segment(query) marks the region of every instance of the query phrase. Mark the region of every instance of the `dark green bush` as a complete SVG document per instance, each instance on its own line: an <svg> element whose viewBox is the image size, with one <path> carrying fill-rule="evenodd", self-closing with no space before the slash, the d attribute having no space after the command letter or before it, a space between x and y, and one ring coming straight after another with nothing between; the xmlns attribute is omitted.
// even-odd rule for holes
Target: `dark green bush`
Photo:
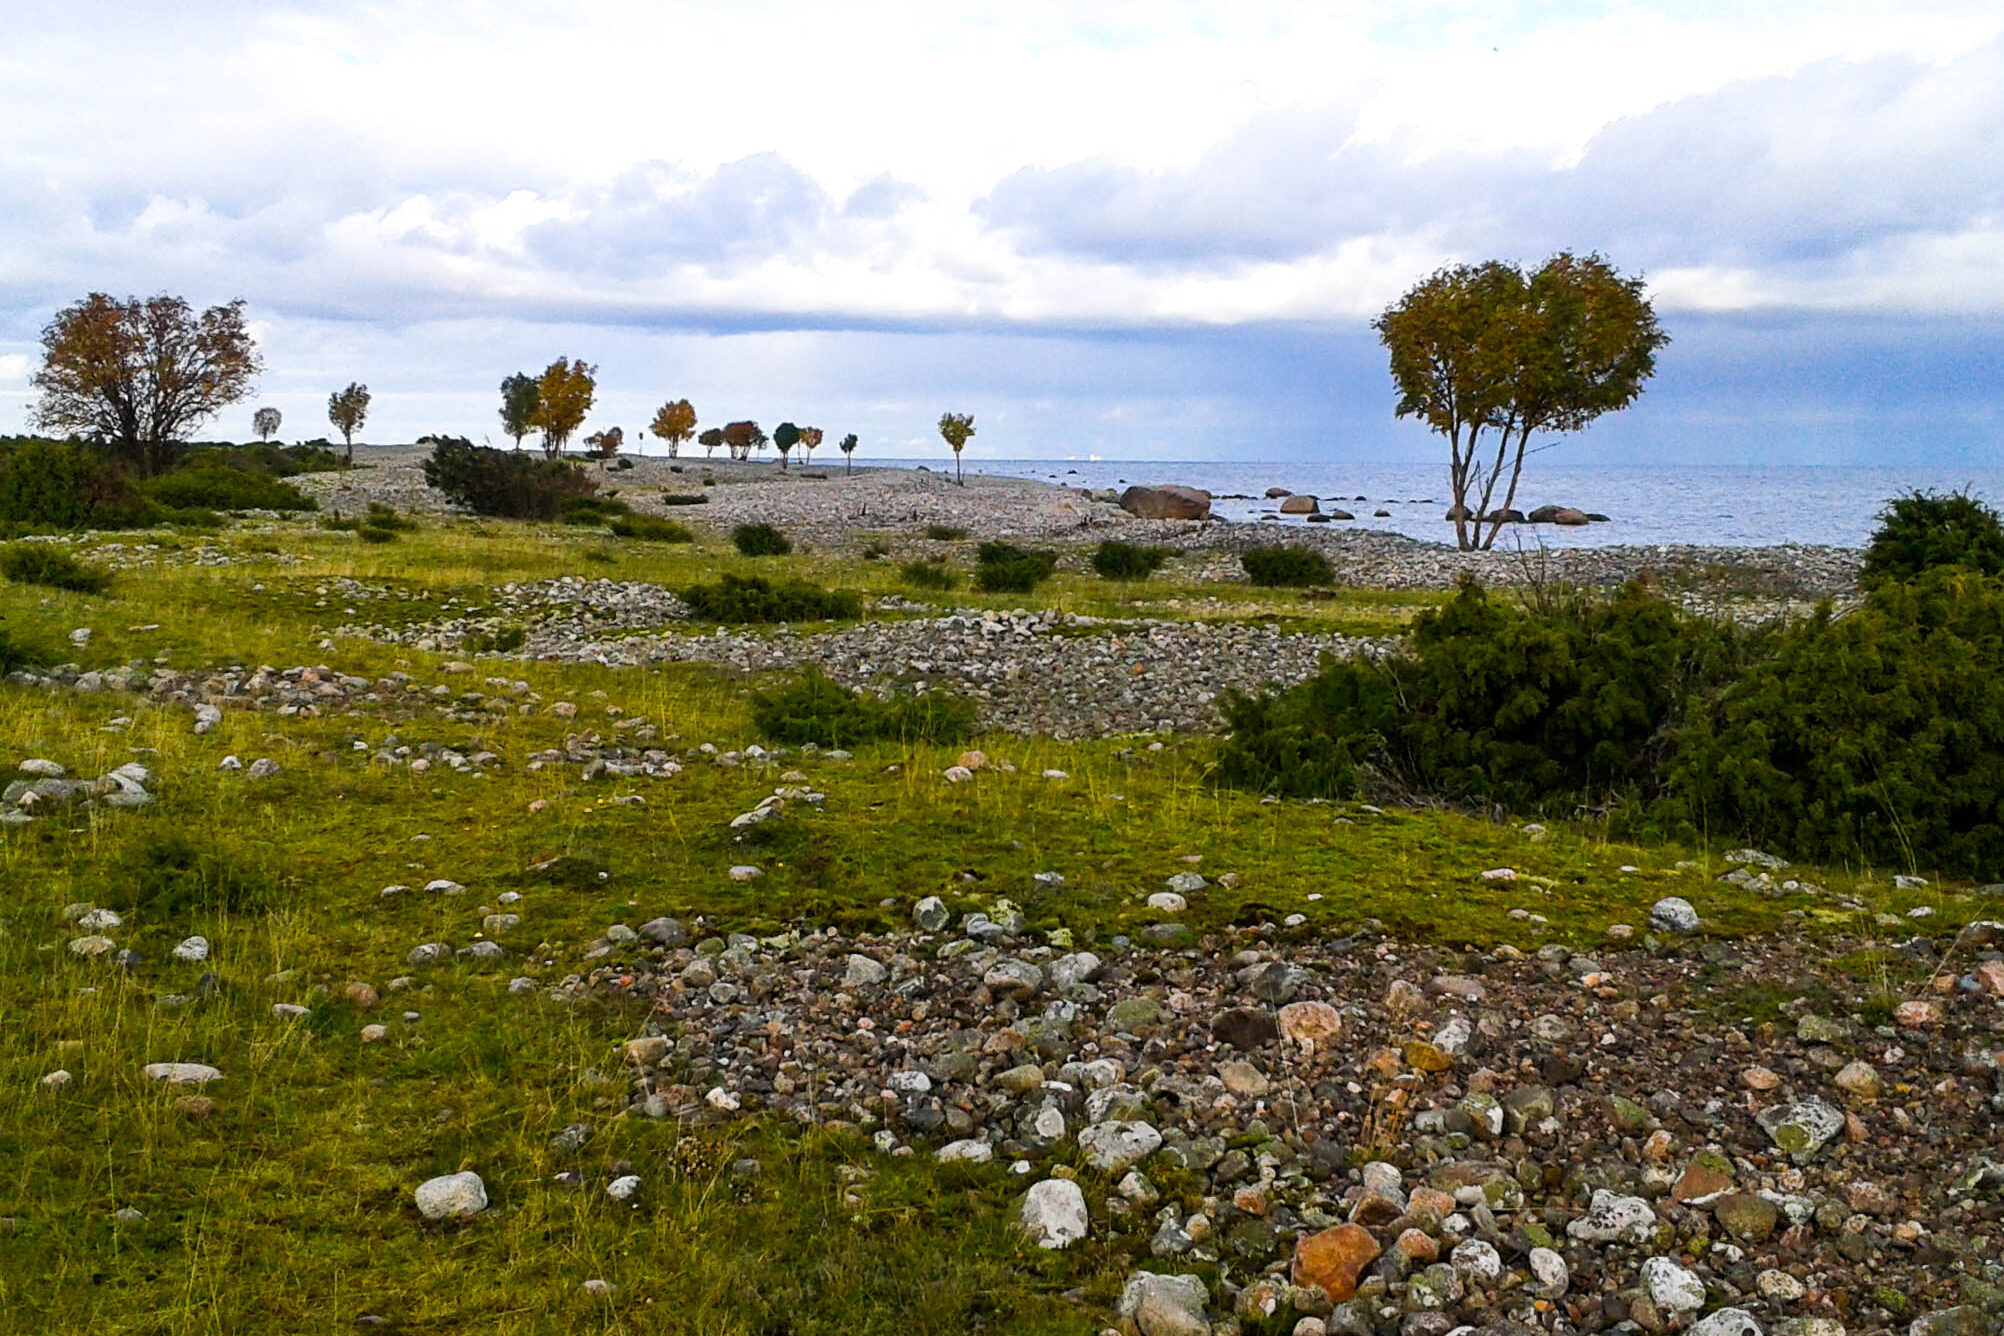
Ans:
<svg viewBox="0 0 2004 1336"><path fill-rule="evenodd" d="M0 524L26 530L122 529L150 522L150 506L132 486L126 471L102 451L78 444L29 439L0 448Z"/></svg>
<svg viewBox="0 0 2004 1336"><path fill-rule="evenodd" d="M366 518L367 526L379 529L404 532L415 531L419 525L410 518L402 516L393 508L378 502L370 502L367 507Z"/></svg>
<svg viewBox="0 0 2004 1336"><path fill-rule="evenodd" d="M924 531L924 536L928 539L938 541L956 541L965 539L969 533L965 528L941 524L929 524Z"/></svg>
<svg viewBox="0 0 2004 1336"><path fill-rule="evenodd" d="M785 534L771 524L760 524L738 525L732 532L732 541L738 552L747 557L785 555L793 552L792 544Z"/></svg>
<svg viewBox="0 0 2004 1336"><path fill-rule="evenodd" d="M17 543L0 550L0 575L13 582L94 595L105 593L110 585L110 576L103 571L79 561L70 553L43 543Z"/></svg>
<svg viewBox="0 0 2004 1336"><path fill-rule="evenodd" d="M1057 553L1044 549L1025 549L1005 542L983 542L977 549L976 587L986 593L1029 593L1055 572Z"/></svg>
<svg viewBox="0 0 2004 1336"><path fill-rule="evenodd" d="M593 495L563 498L559 504L559 514L563 524L592 527L606 524L612 518L631 514L631 508L624 502L614 497Z"/></svg>
<svg viewBox="0 0 2004 1336"><path fill-rule="evenodd" d="M357 535L362 542L372 544L383 544L396 541L399 533L395 530L366 524L358 528Z"/></svg>
<svg viewBox="0 0 2004 1336"><path fill-rule="evenodd" d="M279 907L281 887L269 845L258 855L245 855L194 840L180 832L150 833L132 843L113 861L105 883L112 906L125 912L145 914L159 925L181 930L197 916L259 914Z"/></svg>
<svg viewBox="0 0 2004 1336"><path fill-rule="evenodd" d="M1265 587L1301 587L1327 584L1332 579L1333 571L1329 562L1321 553L1309 548L1287 545L1250 548L1241 554L1241 563L1251 583Z"/></svg>
<svg viewBox="0 0 2004 1336"><path fill-rule="evenodd" d="M251 468L238 467L220 457L219 452L204 452L190 457L183 465L141 484L141 490L151 499L165 507L219 511L269 510L274 511L305 511L317 509L317 503L300 493L297 488Z"/></svg>
<svg viewBox="0 0 2004 1336"><path fill-rule="evenodd" d="M558 519L564 501L593 495L598 484L585 470L575 464L481 446L459 437L427 437L422 440L433 448L421 467L426 481L453 502L484 516L538 520Z"/></svg>
<svg viewBox="0 0 2004 1336"><path fill-rule="evenodd" d="M484 631L477 631L467 634L462 640L462 648L468 653L495 652L506 653L518 649L527 641L527 630L519 626L507 625Z"/></svg>
<svg viewBox="0 0 2004 1336"><path fill-rule="evenodd" d="M862 605L857 595L844 591L832 591L797 579L776 584L759 577L739 577L726 574L713 584L692 586L681 593L697 620L725 623L763 623L849 619L860 615Z"/></svg>
<svg viewBox="0 0 2004 1336"><path fill-rule="evenodd" d="M1811 860L1939 869L1987 881L2004 880L2004 580L1961 569L1936 569L1909 583L1886 580L1857 611L1839 617L1826 609L1780 634L1771 655L1755 665L1690 720L1669 771L1670 797L1663 809L1690 831L1724 833Z"/></svg>
<svg viewBox="0 0 2004 1336"><path fill-rule="evenodd" d="M761 733L778 743L836 748L881 741L915 744L959 744L974 736L975 714L973 704L944 692L894 696L886 701L868 693L848 691L812 668L803 677L786 685L752 694L752 720Z"/></svg>
<svg viewBox="0 0 2004 1336"><path fill-rule="evenodd" d="M646 514L633 514L614 518L609 525L610 531L617 537L635 540L674 543L693 542L694 534L688 527L677 522Z"/></svg>
<svg viewBox="0 0 2004 1336"><path fill-rule="evenodd" d="M658 503L665 506L680 506L703 505L708 504L709 499L707 495L699 494L662 493L657 496Z"/></svg>
<svg viewBox="0 0 2004 1336"><path fill-rule="evenodd" d="M1673 605L1633 585L1612 598L1564 597L1530 610L1500 605L1470 583L1445 605L1416 619L1408 652L1385 660L1326 660L1316 676L1284 692L1258 697L1230 694L1222 704L1231 735L1221 753L1217 776L1227 785L1292 796L1349 797L1365 791L1420 794L1525 809L1604 803L1614 795L1651 790L1686 699L1729 680L1750 651L1749 637L1678 614Z"/></svg>
<svg viewBox="0 0 2004 1336"><path fill-rule="evenodd" d="M1879 517L1879 523L1868 545L1860 576L1867 584L1888 580L1910 580L1936 567L1959 566L1987 575L2004 574L2004 526L1995 510L1964 492L1946 493L1915 491L1892 500Z"/></svg>
<svg viewBox="0 0 2004 1336"><path fill-rule="evenodd" d="M12 634L4 624L0 624L0 675L40 666L47 661L42 651Z"/></svg>
<svg viewBox="0 0 2004 1336"><path fill-rule="evenodd" d="M900 577L905 583L918 588L943 592L956 588L959 582L956 574L938 561L928 559L903 563L899 569Z"/></svg>
<svg viewBox="0 0 2004 1336"><path fill-rule="evenodd" d="M1101 543L1093 553L1092 563L1097 574L1106 579L1123 581L1147 579L1174 555L1174 549L1157 546L1141 546L1110 540Z"/></svg>

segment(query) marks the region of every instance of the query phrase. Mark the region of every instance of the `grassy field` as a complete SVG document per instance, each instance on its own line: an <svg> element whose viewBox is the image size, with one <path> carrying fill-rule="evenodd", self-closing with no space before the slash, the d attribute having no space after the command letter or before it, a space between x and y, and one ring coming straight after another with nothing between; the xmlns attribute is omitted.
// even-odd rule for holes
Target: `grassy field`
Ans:
<svg viewBox="0 0 2004 1336"><path fill-rule="evenodd" d="M1191 906L1197 930L1301 916L1299 932L1333 937L1368 927L1452 948L1595 941L1666 894L1703 895L1709 932L1732 936L1794 922L1852 928L1926 904L1942 924L1971 916L1971 902L1939 888L1892 892L1884 869L1822 869L1806 873L1866 908L1840 911L1834 896L1769 900L1716 884L1717 850L1623 845L1593 823L1535 833L1458 813L1275 802L1213 789L1205 739L980 740L995 766L967 785L941 781L958 749L881 747L724 767L692 753L753 743L743 684L705 667L621 670L479 657L470 673L447 671L448 655L323 637L334 624L488 605L500 585L564 574L679 583L725 571L775 570L874 593L898 591L895 562L797 556L751 563L722 548L616 544L598 533L449 522L377 547L298 523L164 538L102 598L0 585L0 627L83 667L323 664L371 678L392 672L539 705L466 722L418 704L307 717L233 710L201 737L188 710L130 695L0 687L0 757L46 757L85 777L137 758L155 772L156 803L140 811L79 809L0 829L0 1163L0 1329L88 1333L346 1331L366 1315L411 1332L745 1332L1094 1331L1131 1258L1096 1248L1038 1254L1010 1234L1005 1169L880 1158L863 1141L755 1123L701 1133L625 1116L615 1050L637 1023L617 1010L507 994L512 975L556 983L607 925L677 915L699 936L835 924L848 931L896 928L929 893L964 911L1011 899L1039 933L1062 929L1084 947L1153 921L1142 900L1197 855L1206 874L1237 873ZM1363 594L1319 602L1241 586L1180 582L1175 567L1143 586L1063 573L1033 596L928 595L940 604L1256 619L1315 629L1392 631L1431 596ZM640 715L688 765L679 777L583 781L577 765L528 766L530 754ZM520 895L503 963L438 967L394 991L412 945L474 940L506 890ZM466 1167L483 1173L496 1208L462 1227L425 1226L410 1203L417 1182ZM827 795L824 808L763 826L757 844L734 844L727 825L797 769ZM149 962L134 972L72 956L66 905L110 906L125 922L109 934ZM371 758L389 736L500 756L480 773L384 767ZM207 1061L226 1072L205 1114L139 1074L149 1061ZM650 1185L633 1203L552 1183L559 1168L608 1172L634 1164ZM330 582L341 576L430 596L345 605ZM551 1134L578 1121L601 1129L578 1156L551 1151ZM217 766L225 755L276 760L280 774L258 782ZM173 961L173 944L198 933L214 945L206 965ZM437 878L464 884L464 895L381 894ZM584 873L554 884L531 869L561 854ZM749 861L766 875L743 885L727 869ZM359 981L382 999L366 1010L348 992Z"/></svg>

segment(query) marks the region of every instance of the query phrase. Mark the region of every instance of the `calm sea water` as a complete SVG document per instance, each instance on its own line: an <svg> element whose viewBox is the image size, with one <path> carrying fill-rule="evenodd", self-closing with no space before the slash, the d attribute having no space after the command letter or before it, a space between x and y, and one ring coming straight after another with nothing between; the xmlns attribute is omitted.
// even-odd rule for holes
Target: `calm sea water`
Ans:
<svg viewBox="0 0 2004 1336"><path fill-rule="evenodd" d="M1863 546L1886 500L1911 489L1970 489L1994 505L2004 503L2004 468L1847 467L1691 467L1633 468L1547 465L1531 460L1519 490L1517 508L1526 512L1547 503L1607 514L1611 522L1580 528L1513 526L1497 541L1556 546L1682 543L1743 546L1789 543ZM1258 521L1277 512L1278 502L1265 500L1265 489L1276 486L1321 497L1324 509L1342 508L1358 517L1344 526L1394 532L1425 540L1452 542L1445 469L1440 465L1126 461L968 460L967 471L1031 478L1093 488L1178 482L1212 491L1215 512L1229 521ZM883 461L909 467L915 460ZM1306 523L1292 516L1279 523Z"/></svg>

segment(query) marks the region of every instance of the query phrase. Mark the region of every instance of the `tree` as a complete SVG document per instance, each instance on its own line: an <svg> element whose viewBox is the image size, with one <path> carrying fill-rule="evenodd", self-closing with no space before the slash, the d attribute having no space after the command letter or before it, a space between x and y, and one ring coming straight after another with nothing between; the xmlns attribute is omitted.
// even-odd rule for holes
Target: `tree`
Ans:
<svg viewBox="0 0 2004 1336"><path fill-rule="evenodd" d="M783 422L775 429L772 439L781 456L782 470L786 469L790 451L801 440L802 432L793 422Z"/></svg>
<svg viewBox="0 0 2004 1336"><path fill-rule="evenodd" d="M602 467L618 454L623 445L623 429L617 425L587 436L584 443L587 449L600 458Z"/></svg>
<svg viewBox="0 0 2004 1336"><path fill-rule="evenodd" d="M704 431L696 438L698 443L705 449L707 459L712 457L715 449L727 443L724 430L717 428L712 428Z"/></svg>
<svg viewBox="0 0 2004 1336"><path fill-rule="evenodd" d="M330 395L328 407L329 422L343 435L347 462L353 464L353 436L365 423L371 398L368 388L361 383L351 383L347 388Z"/></svg>
<svg viewBox="0 0 2004 1336"><path fill-rule="evenodd" d="M514 439L516 449L520 450L522 439L530 432L536 429L536 416L542 399L539 380L522 373L515 373L505 378L500 385L502 400L500 415L504 432Z"/></svg>
<svg viewBox="0 0 2004 1336"><path fill-rule="evenodd" d="M859 443L858 438L853 432L844 436L837 446L845 456L845 465L848 470L853 470L853 455Z"/></svg>
<svg viewBox="0 0 2004 1336"><path fill-rule="evenodd" d="M952 449L956 458L956 480L964 487L964 477L961 472L961 455L967 440L976 434L972 414L942 413L938 426L939 432Z"/></svg>
<svg viewBox="0 0 2004 1336"><path fill-rule="evenodd" d="M666 403L657 411L650 428L655 436L667 442L669 458L678 457L680 445L692 438L697 420L696 412L687 398Z"/></svg>
<svg viewBox="0 0 2004 1336"><path fill-rule="evenodd" d="M269 440L280 428L282 421L282 413L278 409L271 407L261 407L253 414L253 430L261 442Z"/></svg>
<svg viewBox="0 0 2004 1336"><path fill-rule="evenodd" d="M1515 498L1528 445L1535 434L1578 431L1600 415L1632 404L1653 372L1657 350L1667 344L1639 278L1622 277L1598 254L1580 258L1561 251L1531 275L1498 261L1442 269L1420 284L1373 322L1388 353L1398 396L1396 415L1418 417L1450 440L1450 477L1457 542L1462 550L1492 548ZM1500 508L1490 506L1507 463L1510 481ZM1493 455L1482 440L1485 431L1495 435Z"/></svg>
<svg viewBox="0 0 2004 1336"><path fill-rule="evenodd" d="M543 433L545 455L552 459L560 457L565 445L589 413L595 398L595 368L579 359L570 362L561 356L542 373L538 383L539 400L532 425Z"/></svg>
<svg viewBox="0 0 2004 1336"><path fill-rule="evenodd" d="M800 428L800 443L807 455L807 462L811 465L813 451L822 443L824 436L822 429L812 426Z"/></svg>
<svg viewBox="0 0 2004 1336"><path fill-rule="evenodd" d="M82 434L106 442L144 472L158 473L168 465L175 444L200 423L247 395L263 365L245 324L243 300L209 308L197 316L183 298L165 295L120 302L102 293L95 293L56 314L41 334L45 360L30 382L40 394L32 419L45 430Z"/></svg>
<svg viewBox="0 0 2004 1336"><path fill-rule="evenodd" d="M762 447L766 439L763 432L755 421L748 420L728 423L723 430L723 439L733 460L749 460L754 449Z"/></svg>

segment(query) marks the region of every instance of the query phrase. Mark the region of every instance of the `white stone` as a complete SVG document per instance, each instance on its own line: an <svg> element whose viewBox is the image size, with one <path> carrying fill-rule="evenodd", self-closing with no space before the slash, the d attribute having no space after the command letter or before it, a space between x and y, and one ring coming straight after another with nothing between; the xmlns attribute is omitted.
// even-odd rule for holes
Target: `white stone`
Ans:
<svg viewBox="0 0 2004 1336"><path fill-rule="evenodd" d="M738 1096L722 1087L715 1087L706 1093L704 1101L716 1110L727 1112L737 1111L742 1105Z"/></svg>
<svg viewBox="0 0 2004 1336"><path fill-rule="evenodd" d="M1062 1111L1055 1107L1046 1107L1037 1114L1033 1121L1033 1130L1036 1135L1048 1141L1056 1141L1062 1139L1066 1130L1066 1123Z"/></svg>
<svg viewBox="0 0 2004 1336"><path fill-rule="evenodd" d="M631 1199L639 1191L642 1181L638 1175L629 1174L614 1179L606 1186L606 1195L614 1200L623 1201Z"/></svg>
<svg viewBox="0 0 2004 1336"><path fill-rule="evenodd" d="M1777 1303L1792 1303L1801 1299L1807 1293L1804 1282L1784 1271L1770 1268L1761 1272L1756 1279L1756 1288L1763 1297Z"/></svg>
<svg viewBox="0 0 2004 1336"><path fill-rule="evenodd" d="M1656 902L1650 912L1649 924L1652 930L1682 934L1696 933L1700 928L1701 922L1698 913L1688 900L1678 897L1666 897Z"/></svg>
<svg viewBox="0 0 2004 1336"><path fill-rule="evenodd" d="M1202 889L1208 884L1203 876L1195 872L1187 871L1175 874L1166 879L1167 889L1171 892L1186 896Z"/></svg>
<svg viewBox="0 0 2004 1336"><path fill-rule="evenodd" d="M1095 1124L1079 1134L1078 1143L1089 1165L1104 1172L1117 1173L1129 1168L1158 1150L1164 1142L1161 1134L1147 1122L1114 1120Z"/></svg>
<svg viewBox="0 0 2004 1336"><path fill-rule="evenodd" d="M106 908L94 908L79 917L76 921L78 927L87 932L100 932L122 926L122 917L114 911Z"/></svg>
<svg viewBox="0 0 2004 1336"><path fill-rule="evenodd" d="M63 1069L56 1069L46 1074L41 1078L40 1085L50 1089L59 1089L70 1084L73 1078L71 1073Z"/></svg>
<svg viewBox="0 0 2004 1336"><path fill-rule="evenodd" d="M1644 1260L1641 1270L1642 1281L1651 1299L1659 1309L1675 1313L1695 1313L1704 1307L1705 1289L1703 1282L1696 1274L1670 1258L1658 1256Z"/></svg>
<svg viewBox="0 0 2004 1336"><path fill-rule="evenodd" d="M1532 1249L1528 1255L1528 1261L1531 1271L1539 1286L1539 1293L1545 1298L1557 1298L1563 1296L1570 1286L1570 1276L1569 1269L1562 1255L1550 1248L1538 1247Z"/></svg>
<svg viewBox="0 0 2004 1336"><path fill-rule="evenodd" d="M1592 1242L1620 1241L1638 1243L1648 1240L1655 1232L1656 1218L1648 1202L1639 1197L1623 1196L1604 1190L1595 1190L1586 1216L1567 1225L1569 1237Z"/></svg>
<svg viewBox="0 0 2004 1336"><path fill-rule="evenodd" d="M210 957L211 947L209 941L203 936L192 936L177 944L170 953L174 959L188 963L198 963L206 961Z"/></svg>
<svg viewBox="0 0 2004 1336"><path fill-rule="evenodd" d="M146 1065L142 1070L145 1077L171 1084L202 1084L221 1079L223 1075L216 1067L198 1063L164 1062Z"/></svg>
<svg viewBox="0 0 2004 1336"><path fill-rule="evenodd" d="M1698 1322L1689 1329L1687 1336L1763 1336L1762 1329L1752 1315L1740 1308L1725 1308L1714 1312Z"/></svg>
<svg viewBox="0 0 2004 1336"><path fill-rule="evenodd" d="M894 1071L888 1078L889 1088L896 1093L903 1095L922 1095L930 1092L932 1085L931 1079L925 1072L914 1069Z"/></svg>
<svg viewBox="0 0 2004 1336"><path fill-rule="evenodd" d="M1455 1270L1465 1276L1476 1277L1486 1281L1495 1281L1502 1274L1502 1259L1494 1246L1483 1240L1471 1239L1458 1244L1451 1252L1449 1259Z"/></svg>
<svg viewBox="0 0 2004 1336"><path fill-rule="evenodd" d="M888 970L883 964L865 955L851 954L847 959L844 986L849 988L872 987L882 984L888 976Z"/></svg>
<svg viewBox="0 0 2004 1336"><path fill-rule="evenodd" d="M977 1164L989 1162L993 1157L993 1149L987 1142L976 1139L962 1139L950 1143L937 1150L935 1158L941 1162L964 1161Z"/></svg>
<svg viewBox="0 0 2004 1336"><path fill-rule="evenodd" d="M416 1207L428 1220L441 1220L474 1215L488 1207L488 1198L480 1174L468 1171L437 1177L426 1181L417 1188L414 1195Z"/></svg>
<svg viewBox="0 0 2004 1336"><path fill-rule="evenodd" d="M728 875L732 881L742 883L753 881L763 875L762 870L755 865L737 865L730 868Z"/></svg>
<svg viewBox="0 0 2004 1336"><path fill-rule="evenodd" d="M1057 1250L1086 1237L1089 1231L1089 1220L1085 1198L1077 1183L1070 1180L1052 1178L1033 1184L1022 1202L1020 1219L1025 1233L1041 1248Z"/></svg>

